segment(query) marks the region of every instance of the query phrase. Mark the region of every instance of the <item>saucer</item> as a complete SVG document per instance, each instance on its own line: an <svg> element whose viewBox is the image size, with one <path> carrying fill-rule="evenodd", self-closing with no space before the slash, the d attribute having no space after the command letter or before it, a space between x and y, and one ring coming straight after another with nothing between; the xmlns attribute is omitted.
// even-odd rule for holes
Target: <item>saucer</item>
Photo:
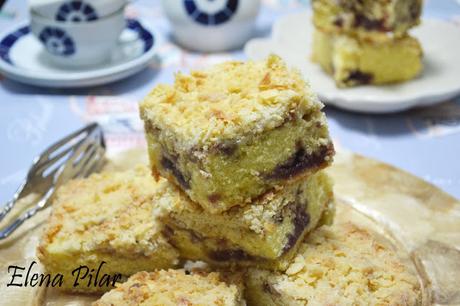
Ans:
<svg viewBox="0 0 460 306"><path fill-rule="evenodd" d="M127 19L125 28L120 38L119 46L113 50L109 60L105 63L94 66L83 67L79 69L72 69L54 66L47 57L46 52L41 44L32 34L28 23L20 24L0 35L0 73L11 79L27 84L45 87L62 88L71 88L100 85L116 81L132 75L149 65L156 53L159 37L156 32L135 19Z"/></svg>
<svg viewBox="0 0 460 306"><path fill-rule="evenodd" d="M262 59L271 53L275 53L283 57L289 65L298 68L324 103L348 110L371 113L385 113L401 111L418 106L430 105L445 101L460 94L460 62L458 57L460 53L460 26L444 21L429 19L423 20L421 25L410 32L421 41L424 53L424 69L421 75L414 79L407 82L393 85L375 86L369 85L343 89L337 88L332 78L328 75L316 64L311 61L313 28L311 17L307 11L283 17L274 24L272 38L253 39L245 45L245 54L252 59Z"/></svg>

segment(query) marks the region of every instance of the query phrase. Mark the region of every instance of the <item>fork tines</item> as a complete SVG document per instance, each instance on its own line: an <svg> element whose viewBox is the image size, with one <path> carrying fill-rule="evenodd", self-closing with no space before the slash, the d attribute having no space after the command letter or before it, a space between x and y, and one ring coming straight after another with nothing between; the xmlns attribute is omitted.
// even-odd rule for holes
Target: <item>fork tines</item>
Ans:
<svg viewBox="0 0 460 306"><path fill-rule="evenodd" d="M24 182L18 189L14 195L12 200L7 203L0 213L0 222L4 219L13 208L18 200L31 194L36 194L38 197L34 206L26 211L22 210L18 211L19 218L10 222L8 225L0 229L0 240L6 238L13 232L26 220L32 217L39 211L48 206L51 198L57 188L66 182L75 178L86 177L90 174L100 169L104 162L104 157L106 148L104 138L103 131L99 124L93 123L73 133L52 145L35 159L33 164L28 173Z"/></svg>

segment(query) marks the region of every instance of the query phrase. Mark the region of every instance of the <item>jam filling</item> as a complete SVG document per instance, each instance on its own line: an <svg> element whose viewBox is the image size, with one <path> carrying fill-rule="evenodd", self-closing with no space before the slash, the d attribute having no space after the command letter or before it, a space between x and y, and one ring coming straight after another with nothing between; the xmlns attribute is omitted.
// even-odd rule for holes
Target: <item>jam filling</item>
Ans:
<svg viewBox="0 0 460 306"><path fill-rule="evenodd" d="M221 199L221 195L217 193L214 193L208 196L208 198L209 202L215 204L213 203L217 203Z"/></svg>
<svg viewBox="0 0 460 306"><path fill-rule="evenodd" d="M182 173L176 166L175 163L168 158L163 156L161 160L161 164L163 168L171 173L176 179L179 184L185 189L190 189L190 185L189 182Z"/></svg>
<svg viewBox="0 0 460 306"><path fill-rule="evenodd" d="M217 152L226 156L231 156L236 152L238 148L238 144L234 141L225 141L215 145L214 150Z"/></svg>
<svg viewBox="0 0 460 306"><path fill-rule="evenodd" d="M305 205L298 204L291 206L293 210L294 216L293 225L294 223L294 229L291 233L287 235L287 242L283 248L283 254L287 253L291 249L295 246L297 242L310 222L310 216L305 210Z"/></svg>
<svg viewBox="0 0 460 306"><path fill-rule="evenodd" d="M366 85L371 83L373 79L373 75L369 73L365 73L359 70L355 70L350 72L348 78L343 82L347 84L347 83L360 84Z"/></svg>
<svg viewBox="0 0 460 306"><path fill-rule="evenodd" d="M265 281L262 285L263 291L273 296L280 296L280 294L272 285Z"/></svg>
<svg viewBox="0 0 460 306"><path fill-rule="evenodd" d="M420 17L422 8L421 4L417 1L413 3L412 3L409 9L410 15L410 16L414 22L416 20Z"/></svg>
<svg viewBox="0 0 460 306"><path fill-rule="evenodd" d="M218 250L212 251L208 253L209 258L215 261L221 262L222 261L255 261L258 259L257 258L240 249L230 249L226 250Z"/></svg>
<svg viewBox="0 0 460 306"><path fill-rule="evenodd" d="M369 31L373 30L383 32L390 30L385 27L384 19L371 19L366 16L362 14L356 14L354 25L356 27L362 27Z"/></svg>
<svg viewBox="0 0 460 306"><path fill-rule="evenodd" d="M289 179L294 177L300 174L309 169L318 168L324 164L327 157L333 155L334 151L333 144L322 146L317 151L312 154L308 154L303 147L299 146L296 152L287 160L283 163L277 166L270 174L266 175L266 179L273 179L278 180Z"/></svg>

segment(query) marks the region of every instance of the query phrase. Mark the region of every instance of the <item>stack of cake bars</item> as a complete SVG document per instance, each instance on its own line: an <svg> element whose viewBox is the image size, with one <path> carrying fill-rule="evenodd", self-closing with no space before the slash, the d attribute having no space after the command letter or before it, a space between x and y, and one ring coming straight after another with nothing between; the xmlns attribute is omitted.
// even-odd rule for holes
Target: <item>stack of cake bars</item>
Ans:
<svg viewBox="0 0 460 306"><path fill-rule="evenodd" d="M144 121L151 167L145 165L123 172L109 172L93 175L86 179L72 181L58 190L53 202L53 210L38 250L38 256L48 272L71 275L75 265L83 265L109 275L121 272L123 279L137 272L178 267L181 260L202 260L216 267L257 267L277 271L286 270L305 236L322 225L331 223L334 211L332 185L323 169L331 164L334 153L322 104L297 71L289 69L278 56L270 56L267 60L258 62L227 62L206 70L193 72L189 75L178 74L173 85L158 85L140 104L140 113ZM105 291L111 287L73 286L72 277L67 277L62 288L74 291Z"/></svg>
<svg viewBox="0 0 460 306"><path fill-rule="evenodd" d="M339 87L347 87L365 84L380 84L402 82L416 77L422 69L422 49L417 39L408 34L408 30L419 24L422 7L422 0L312 0L313 12L313 22L315 27L313 43L313 61L317 62L327 73L331 74Z"/></svg>
<svg viewBox="0 0 460 306"><path fill-rule="evenodd" d="M393 249L379 242L372 234L353 225L337 223L328 228L334 213L332 185L323 169L331 164L334 152L321 104L297 71L289 69L277 56L270 56L267 60L259 62L229 62L187 75L177 74L174 86L158 85L141 104L141 116L144 120L151 165L124 166L124 172L106 169L87 178L74 180L59 188L53 200L52 211L38 248L38 256L47 273L65 275L59 289L73 292L100 293L108 291L95 305L108 306L143 305L216 305L236 306L251 305L353 305L419 305L420 289L417 278L410 273L397 257Z"/></svg>
<svg viewBox="0 0 460 306"><path fill-rule="evenodd" d="M187 200L168 201L163 208L162 221L165 226L164 235L183 257L192 260L202 260L217 266L257 266L272 269L285 269L297 250L299 243L308 232L331 220L333 195L330 180L322 170L331 163L334 151L329 135L325 116L321 110L323 106L297 71L289 70L279 57L273 56L262 62L228 62L205 71L193 72L189 75L177 75L174 86L158 85L141 104L141 116L145 123L150 161L154 176L166 178L188 196Z"/></svg>

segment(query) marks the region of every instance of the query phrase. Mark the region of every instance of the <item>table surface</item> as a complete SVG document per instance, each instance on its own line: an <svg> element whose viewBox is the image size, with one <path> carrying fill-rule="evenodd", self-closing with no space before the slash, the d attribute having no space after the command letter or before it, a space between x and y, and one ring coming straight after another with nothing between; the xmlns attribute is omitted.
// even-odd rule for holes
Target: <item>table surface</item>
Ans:
<svg viewBox="0 0 460 306"><path fill-rule="evenodd" d="M150 23L166 38L160 47L158 59L142 72L125 80L102 86L74 90L44 89L20 84L0 76L0 205L10 198L25 176L33 158L51 144L72 131L92 121L101 123L105 131L109 147L114 151L146 145L142 134L142 125L138 117L137 103L158 83L171 83L176 71L198 68L228 59L245 59L242 51L209 55L187 52L171 42L169 25L162 12L159 1L147 0L136 0L127 10L128 16L142 19ZM396 114L380 115L369 115L346 112L332 107L326 107L331 133L337 147L344 148L397 166L430 182L460 199L460 97L432 107L416 109ZM280 16L308 8L308 0L264 0L262 9L257 21L256 37L269 35L272 23ZM460 1L448 0L425 0L424 18L441 18L460 25ZM27 6L24 0L8 0L0 14L0 31L4 30L27 18Z"/></svg>

